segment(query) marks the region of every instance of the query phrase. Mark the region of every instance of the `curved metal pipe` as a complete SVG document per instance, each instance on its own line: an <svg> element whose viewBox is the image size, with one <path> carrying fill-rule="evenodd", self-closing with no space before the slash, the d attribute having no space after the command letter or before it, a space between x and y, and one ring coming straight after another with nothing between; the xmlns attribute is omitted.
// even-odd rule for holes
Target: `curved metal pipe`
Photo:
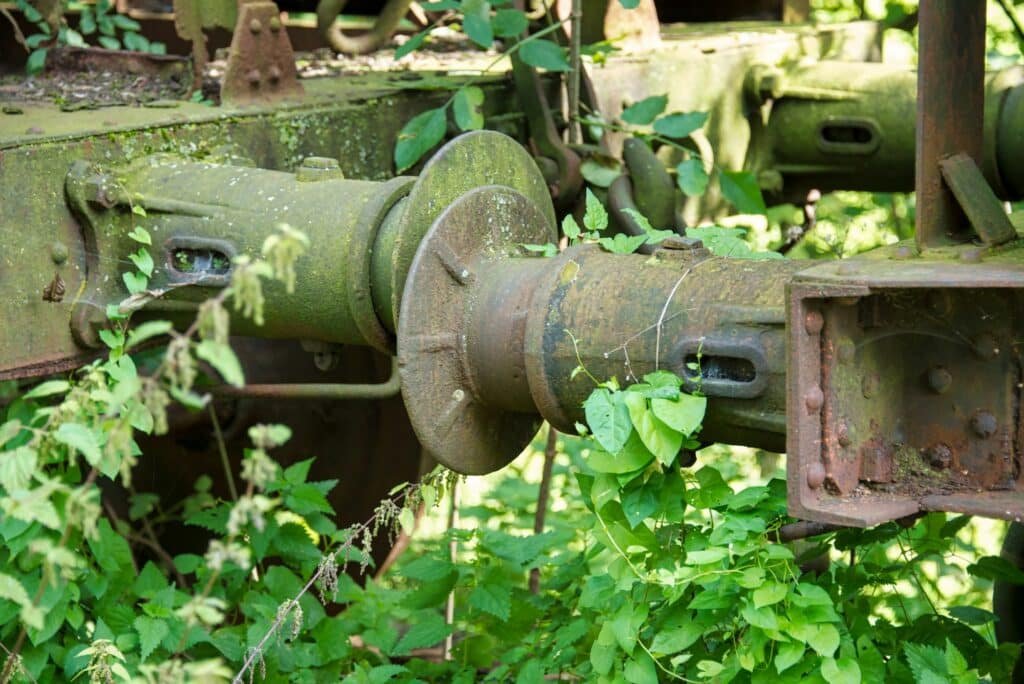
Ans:
<svg viewBox="0 0 1024 684"><path fill-rule="evenodd" d="M408 11L413 0L390 0L381 11L371 30L364 34L357 36L346 35L335 21L347 4L347 0L320 0L316 10L318 31L333 49L341 53L352 55L365 54L380 48L389 40Z"/></svg>

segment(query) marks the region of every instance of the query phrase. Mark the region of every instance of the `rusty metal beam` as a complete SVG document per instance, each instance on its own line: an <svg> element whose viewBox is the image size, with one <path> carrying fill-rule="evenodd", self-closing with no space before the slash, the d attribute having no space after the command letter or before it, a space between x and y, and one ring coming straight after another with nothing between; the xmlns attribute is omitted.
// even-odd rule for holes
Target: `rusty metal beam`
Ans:
<svg viewBox="0 0 1024 684"><path fill-rule="evenodd" d="M916 230L918 249L944 244L968 241L972 236L970 225L953 196L944 185L939 164L944 157L958 153L967 153L981 166L983 145L985 17L986 3L982 0L959 0L952 2L937 0L922 0L919 13L918 123L916 134L916 171L915 186L917 194Z"/></svg>

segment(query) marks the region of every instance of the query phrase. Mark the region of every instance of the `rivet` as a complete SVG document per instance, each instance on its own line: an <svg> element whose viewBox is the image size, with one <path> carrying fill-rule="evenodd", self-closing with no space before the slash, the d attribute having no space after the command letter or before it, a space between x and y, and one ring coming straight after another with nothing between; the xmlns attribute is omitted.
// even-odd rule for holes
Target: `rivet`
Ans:
<svg viewBox="0 0 1024 684"><path fill-rule="evenodd" d="M259 19L254 18L250 21L249 28L252 34L256 34L261 33L263 26Z"/></svg>
<svg viewBox="0 0 1024 684"><path fill-rule="evenodd" d="M805 316L805 329L809 335L816 335L820 333L823 328L824 323L822 314L818 311L809 311Z"/></svg>
<svg viewBox="0 0 1024 684"><path fill-rule="evenodd" d="M941 469L946 469L950 467L952 463L952 451L946 444L936 444L925 450L925 456L928 461L934 468Z"/></svg>
<svg viewBox="0 0 1024 684"><path fill-rule="evenodd" d="M269 20L268 25L271 31L276 33L280 30L282 26L280 18L275 16Z"/></svg>
<svg viewBox="0 0 1024 684"><path fill-rule="evenodd" d="M282 73L281 69L276 65L272 65L268 71L268 76L271 82L276 82L281 79Z"/></svg>
<svg viewBox="0 0 1024 684"><path fill-rule="evenodd" d="M815 385L806 392L804 398L807 409L811 412L817 412L822 408L824 401L824 396L821 388Z"/></svg>
<svg viewBox="0 0 1024 684"><path fill-rule="evenodd" d="M862 389L862 394L864 398L872 398L877 393L880 382L878 375L874 373L871 373L863 377L861 385Z"/></svg>
<svg viewBox="0 0 1024 684"><path fill-rule="evenodd" d="M61 242L57 241L51 245L51 259L56 264L61 264L65 262L69 255L68 247Z"/></svg>
<svg viewBox="0 0 1024 684"><path fill-rule="evenodd" d="M848 424L844 420L838 424L836 431L837 441L841 447L848 447L852 442L851 430Z"/></svg>
<svg viewBox="0 0 1024 684"><path fill-rule="evenodd" d="M814 462L808 466L806 480L807 478L807 484L810 489L818 489L824 482L826 474L823 464L819 462Z"/></svg>
<svg viewBox="0 0 1024 684"><path fill-rule="evenodd" d="M259 69L252 69L246 73L246 77L247 81L253 86L258 86L262 78Z"/></svg>
<svg viewBox="0 0 1024 684"><path fill-rule="evenodd" d="M928 372L928 384L930 389L937 394L944 394L950 388L953 378L949 371L941 366L934 366Z"/></svg>
<svg viewBox="0 0 1024 684"><path fill-rule="evenodd" d="M991 412L984 410L979 410L971 417L971 427L976 436L986 439L994 435L998 427L998 423L996 418Z"/></svg>
<svg viewBox="0 0 1024 684"><path fill-rule="evenodd" d="M465 391L460 388L455 390L454 390L452 395L453 399L457 402L461 402L465 397Z"/></svg>

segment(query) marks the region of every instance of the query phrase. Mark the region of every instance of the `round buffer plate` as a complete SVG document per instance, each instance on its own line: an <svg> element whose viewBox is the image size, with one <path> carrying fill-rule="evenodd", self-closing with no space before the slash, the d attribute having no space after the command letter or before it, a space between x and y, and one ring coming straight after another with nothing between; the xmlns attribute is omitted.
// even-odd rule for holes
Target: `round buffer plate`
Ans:
<svg viewBox="0 0 1024 684"><path fill-rule="evenodd" d="M555 226L555 216L547 183L530 154L514 139L494 131L481 130L463 134L443 146L427 163L409 194L392 261L392 289L396 318L401 319L401 299L406 281L406 275L423 237L438 217L456 198L473 189L489 185L499 185L517 190L538 207L550 224Z"/></svg>
<svg viewBox="0 0 1024 684"><path fill-rule="evenodd" d="M463 474L484 474L503 468L528 445L540 425L540 417L487 405L473 392L467 351L467 322L477 301L478 283L497 262L523 257L520 245L553 242L556 238L553 220L528 197L508 187L486 186L469 191L451 203L432 225L414 257L404 292L398 328L398 350L403 396L411 422L422 445L445 466Z"/></svg>

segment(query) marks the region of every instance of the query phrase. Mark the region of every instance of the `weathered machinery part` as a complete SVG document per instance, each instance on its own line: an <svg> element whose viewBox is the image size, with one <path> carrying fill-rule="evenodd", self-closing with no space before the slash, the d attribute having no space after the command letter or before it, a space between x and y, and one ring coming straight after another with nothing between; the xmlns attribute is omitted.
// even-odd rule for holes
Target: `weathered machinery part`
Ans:
<svg viewBox="0 0 1024 684"><path fill-rule="evenodd" d="M1024 269L1019 248L992 251L973 245L929 251L929 259L918 258L914 246L906 244L864 258L809 267L788 285L788 476L790 511L796 517L853 526L868 526L923 511L955 511L1017 521L1024 519L1020 441L1021 362L1016 343L1024 332Z"/></svg>
<svg viewBox="0 0 1024 684"><path fill-rule="evenodd" d="M335 21L349 0L319 0L316 9L318 31L327 43L336 51L345 54L356 55L369 53L385 45L394 33L409 10L412 0L389 0L380 12L371 30L364 34L357 36L347 36Z"/></svg>
<svg viewBox="0 0 1024 684"><path fill-rule="evenodd" d="M629 174L632 186L632 194L637 209L656 229L674 229L676 184L660 159L656 156L647 143L637 138L629 138L623 144L623 159Z"/></svg>
<svg viewBox="0 0 1024 684"><path fill-rule="evenodd" d="M1024 586L996 578L993 585L993 611L997 618L995 625L996 637L999 642L1019 644L1024 642ZM1002 548L1001 556L1020 570L1024 571L1024 525L1015 522L1009 526ZM1014 671L1013 683L1018 684L1024 681L1024 657L1018 663Z"/></svg>
<svg viewBox="0 0 1024 684"><path fill-rule="evenodd" d="M768 148L759 164L783 175L783 191L778 198L797 201L813 188L823 191L843 189L878 191L911 191L914 186L916 76L912 70L885 64L821 62L786 71L781 91L772 104L763 144ZM999 198L1012 200L1024 197L1024 156L1019 153L1024 137L1020 123L1024 118L1024 67L1013 67L988 74L986 82L983 161L978 163Z"/></svg>
<svg viewBox="0 0 1024 684"><path fill-rule="evenodd" d="M292 439L272 454L284 468L297 461L315 457L308 479L312 481L336 479L339 484L327 497L337 514L335 522L339 526L364 522L397 482L416 480L421 470L421 448L410 426L400 397L383 400L333 401L306 399L270 402L262 398L218 398L214 400L232 469L237 475L244 449L252 447L247 428L255 424L280 423L292 428ZM230 498L209 414L175 410L170 417L171 432L163 437L139 436L140 445L148 457L141 459L132 477L138 491L157 491L163 500L173 502L191 494L197 476L207 474L214 480L212 494L226 500ZM326 373L317 370L297 342L235 337L230 340L242 363L247 379L259 384L330 382L336 384L381 384L389 374L387 357L367 348L348 348L339 367ZM172 554L185 551L202 553L206 542L194 527L170 528L160 539ZM377 562L387 555L390 545L382 538L372 549Z"/></svg>
<svg viewBox="0 0 1024 684"><path fill-rule="evenodd" d="M173 0L174 20L177 35L192 44L193 77L193 88L201 87L205 67L209 60L206 37L203 28L221 27L230 30L237 26L238 4L235 0Z"/></svg>
<svg viewBox="0 0 1024 684"><path fill-rule="evenodd" d="M638 236L647 234L645 229L630 211L643 215L635 203L632 181L628 175L622 174L615 178L609 186L607 194L607 200L609 212L618 231L629 235ZM655 245L645 244L636 250L647 255L653 253Z"/></svg>
<svg viewBox="0 0 1024 684"><path fill-rule="evenodd" d="M418 248L406 285L398 331L402 391L413 426L425 448L451 469L468 474L483 474L499 469L516 457L535 434L540 422L530 403L524 368L519 365L498 397L491 395L489 359L474 358L472 348L481 346L492 355L515 354L521 339L502 337L509 327L521 331L525 322L530 282L500 279L508 261L522 261L520 244L541 244L557 240L554 223L548 214L550 203L537 205L532 199L508 187L488 186L465 193L440 215ZM472 312L495 309L507 317L499 328L468 328L463 325ZM494 283L508 284L498 290L488 286Z"/></svg>
<svg viewBox="0 0 1024 684"><path fill-rule="evenodd" d="M237 23L232 39L228 61L221 88L221 97L223 101L236 104L273 101L302 97L304 90L297 77L294 55L289 37L280 18L280 12L275 3L269 0L240 0Z"/></svg>
<svg viewBox="0 0 1024 684"><path fill-rule="evenodd" d="M460 136L440 149L426 165L404 203L404 214L395 228L397 234L393 241L390 280L386 281L390 291L373 292L379 316L386 325L400 319L402 298L407 275L422 240L433 223L452 202L466 192L487 185L499 185L516 190L538 207L548 224L555 225L555 216L546 184L535 162L515 140L492 131L475 131Z"/></svg>
<svg viewBox="0 0 1024 684"><path fill-rule="evenodd" d="M389 376L385 381L377 383L332 383L316 382L248 383L241 387L226 385L216 386L209 391L215 396L286 399L364 400L373 400L388 399L399 395L401 386L397 360L392 358L392 366ZM339 355L338 359L344 358Z"/></svg>

